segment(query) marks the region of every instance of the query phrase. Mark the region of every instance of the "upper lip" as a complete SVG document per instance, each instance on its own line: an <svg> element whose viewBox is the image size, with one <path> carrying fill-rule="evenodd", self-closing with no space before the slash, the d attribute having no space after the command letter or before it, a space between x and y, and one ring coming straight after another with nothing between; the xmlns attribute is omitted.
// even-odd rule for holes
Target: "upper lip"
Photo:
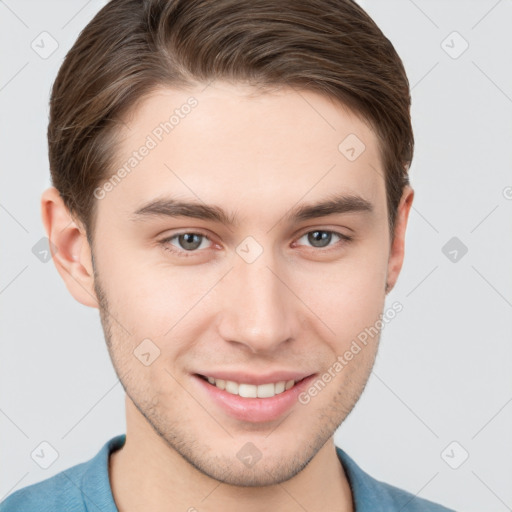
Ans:
<svg viewBox="0 0 512 512"><path fill-rule="evenodd" d="M216 370L209 370L204 372L198 372L197 375L201 375L205 377L210 377L223 380L255 385L259 385L276 382L293 380L297 382L313 374L310 373L284 370L280 371L276 371L269 373L263 373L256 374L248 372L239 372Z"/></svg>

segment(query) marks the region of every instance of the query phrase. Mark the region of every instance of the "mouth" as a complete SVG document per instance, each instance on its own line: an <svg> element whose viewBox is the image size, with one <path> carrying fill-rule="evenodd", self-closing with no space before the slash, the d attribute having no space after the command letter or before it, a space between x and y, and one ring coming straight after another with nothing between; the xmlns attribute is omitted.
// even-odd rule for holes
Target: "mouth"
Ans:
<svg viewBox="0 0 512 512"><path fill-rule="evenodd" d="M284 380L274 382L270 382L257 385L253 384L236 382L231 380L219 379L198 374L195 374L200 378L219 389L231 394L246 398L269 398L282 393L292 388L299 383L303 381L306 377L299 380L295 380L291 379L286 381Z"/></svg>
<svg viewBox="0 0 512 512"><path fill-rule="evenodd" d="M295 379L282 380L283 374L264 378L257 378L253 376L240 375L240 382L196 373L191 375L193 383L199 394L205 398L205 403L209 403L220 412L240 421L248 423L261 423L270 422L280 419L288 411L292 412L294 407L297 403L299 395L308 387L315 378L316 374L312 374L305 377L301 375L287 375L287 377L295 376ZM244 380L252 380L252 383L244 382ZM299 411L305 411L302 405Z"/></svg>

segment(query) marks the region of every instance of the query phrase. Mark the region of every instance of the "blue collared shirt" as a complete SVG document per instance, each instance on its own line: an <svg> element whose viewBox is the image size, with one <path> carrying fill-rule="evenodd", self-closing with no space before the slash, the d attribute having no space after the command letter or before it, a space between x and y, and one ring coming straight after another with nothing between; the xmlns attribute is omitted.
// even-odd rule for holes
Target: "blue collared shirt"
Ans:
<svg viewBox="0 0 512 512"><path fill-rule="evenodd" d="M109 454L122 447L125 442L125 433L113 438L104 445L95 457L86 462L76 465L45 480L18 490L6 498L0 505L0 512L118 512L111 490L108 471ZM336 447L337 454L347 476L352 492L355 512L454 512L453 510L415 496L405 491L375 479L363 471L341 448Z"/></svg>

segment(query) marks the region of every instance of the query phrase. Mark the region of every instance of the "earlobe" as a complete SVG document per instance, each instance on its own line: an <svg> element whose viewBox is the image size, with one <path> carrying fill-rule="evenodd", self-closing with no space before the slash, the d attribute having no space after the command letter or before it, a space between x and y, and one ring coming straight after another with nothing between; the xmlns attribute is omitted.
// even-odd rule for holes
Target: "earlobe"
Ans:
<svg viewBox="0 0 512 512"><path fill-rule="evenodd" d="M396 283L404 260L405 236L408 219L414 196L414 191L408 184L404 189L398 208L396 217L393 241L391 245L390 254L388 262L387 277L385 292L387 294L392 290Z"/></svg>
<svg viewBox="0 0 512 512"><path fill-rule="evenodd" d="M91 251L87 238L85 230L81 224L72 217L56 188L51 187L44 191L41 197L41 212L43 224L48 237L51 242L52 257L58 272L63 279L69 291L77 301L87 306L98 308L98 303L94 288L94 276L92 264Z"/></svg>

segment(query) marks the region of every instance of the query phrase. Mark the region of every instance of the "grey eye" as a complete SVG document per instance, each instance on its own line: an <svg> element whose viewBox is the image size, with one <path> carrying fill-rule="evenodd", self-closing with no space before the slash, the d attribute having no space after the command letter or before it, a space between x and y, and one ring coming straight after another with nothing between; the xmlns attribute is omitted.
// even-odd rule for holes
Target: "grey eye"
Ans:
<svg viewBox="0 0 512 512"><path fill-rule="evenodd" d="M184 233L173 236L170 240L177 239L179 245L177 247L181 249L184 249L188 251L193 251L199 248L204 240L208 240L205 236L197 233Z"/></svg>
<svg viewBox="0 0 512 512"><path fill-rule="evenodd" d="M307 233L302 236L300 240L307 237L307 241L312 247L322 248L328 246L332 240L333 235L340 237L332 231L320 230L316 230Z"/></svg>

